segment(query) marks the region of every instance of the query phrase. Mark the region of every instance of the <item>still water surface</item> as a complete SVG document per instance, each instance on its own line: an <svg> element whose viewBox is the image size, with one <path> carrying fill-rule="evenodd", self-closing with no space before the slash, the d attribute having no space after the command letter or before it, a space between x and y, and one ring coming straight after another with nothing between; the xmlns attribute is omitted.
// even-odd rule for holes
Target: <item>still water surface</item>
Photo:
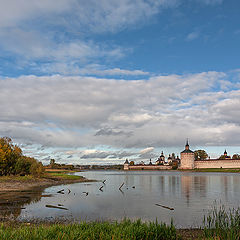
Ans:
<svg viewBox="0 0 240 240"><path fill-rule="evenodd" d="M51 196L41 198L40 201L26 205L26 209L22 210L19 220L37 219L44 220L50 220L56 218L61 218L78 221L85 220L121 220L124 218L148 220L170 223L171 219L178 228L193 227L197 227L201 225L204 214L208 213L216 203L223 204L228 208L236 208L240 206L240 174L230 173L203 173L160 171L133 171L129 172L119 171L86 171L88 172L75 173L90 179L100 180L99 182L77 183L68 185L56 186L45 189L44 194ZM58 204L62 205L69 210L46 208L48 204L58 206ZM164 205L174 209L172 211L154 204ZM65 189L64 194L57 193L60 189ZM119 188L122 183L124 184L120 192ZM106 180L105 185L101 181ZM102 192L98 189L102 186ZM71 192L69 194L68 188Z"/></svg>

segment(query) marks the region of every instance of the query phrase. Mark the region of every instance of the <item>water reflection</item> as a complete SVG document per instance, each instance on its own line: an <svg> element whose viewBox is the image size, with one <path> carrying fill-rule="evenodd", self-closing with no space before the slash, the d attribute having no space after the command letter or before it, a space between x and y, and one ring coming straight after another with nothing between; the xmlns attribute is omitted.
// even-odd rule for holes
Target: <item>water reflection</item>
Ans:
<svg viewBox="0 0 240 240"><path fill-rule="evenodd" d="M44 190L43 188L40 188L29 191L22 191L16 192L18 191L8 192L0 192L0 221L2 221L10 219L16 219L20 215L23 208L24 210L26 205L32 203L36 203L41 200L41 197L45 197L42 194Z"/></svg>
<svg viewBox="0 0 240 240"><path fill-rule="evenodd" d="M201 225L203 216L212 207L215 200L220 201L228 207L238 207L240 202L240 188L239 184L240 178L238 174L174 172L153 171L149 172L145 171L128 172L114 171L88 171L80 174L87 178L100 180L102 181L85 184L79 183L69 185L52 187L45 190L43 194L52 194L51 198L42 198L39 202L28 205L22 212L18 219L22 220L34 218L46 219L63 217L68 219L77 221L86 220L121 220L125 217L132 219L140 218L144 220L161 221L169 223L173 219L175 224L179 227L197 226ZM57 205L60 204L69 209L69 211L64 211L57 209L48 210L45 206L49 204ZM70 194L64 194L60 196L57 191L64 188L72 190ZM173 212L155 205L158 204L174 208ZM120 192L119 187L124 183ZM88 196L82 192L89 192ZM106 179L105 185L101 182Z"/></svg>

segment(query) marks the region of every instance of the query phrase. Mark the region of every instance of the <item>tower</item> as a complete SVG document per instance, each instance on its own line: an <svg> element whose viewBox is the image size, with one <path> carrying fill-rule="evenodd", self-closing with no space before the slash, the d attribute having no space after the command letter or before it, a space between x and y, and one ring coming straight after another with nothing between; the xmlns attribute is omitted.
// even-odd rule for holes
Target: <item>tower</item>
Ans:
<svg viewBox="0 0 240 240"><path fill-rule="evenodd" d="M188 140L187 141L185 146L185 150L181 152L181 164L180 169L194 169L195 165L194 167L194 160L195 160L194 156L194 152L190 150Z"/></svg>
<svg viewBox="0 0 240 240"><path fill-rule="evenodd" d="M124 170L129 170L129 165L130 165L128 160L127 158L124 164Z"/></svg>

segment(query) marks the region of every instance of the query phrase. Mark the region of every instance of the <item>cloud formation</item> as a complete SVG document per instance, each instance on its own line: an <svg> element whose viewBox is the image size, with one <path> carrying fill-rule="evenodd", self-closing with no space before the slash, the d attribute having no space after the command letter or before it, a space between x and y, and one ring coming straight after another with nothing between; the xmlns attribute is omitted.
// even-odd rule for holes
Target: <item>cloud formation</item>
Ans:
<svg viewBox="0 0 240 240"><path fill-rule="evenodd" d="M59 147L82 147L103 145L120 148L139 148L182 145L183 139L188 137L197 144L217 145L234 144L240 144L236 136L240 131L240 116L237 110L240 102L240 90L222 90L219 81L227 81L228 74L219 72L204 72L199 74L159 76L151 77L147 80L135 80L131 81L90 77L65 77L57 75L48 77L24 76L17 78L1 79L0 99L2 103L0 107L0 135L8 135L25 143L30 142L46 146Z"/></svg>
<svg viewBox="0 0 240 240"><path fill-rule="evenodd" d="M7 60L6 67L12 64L12 68L16 70L16 66L19 71L23 69L39 74L62 74L66 75L83 74L86 70L85 68L94 62L97 66L100 62L103 64L120 59L129 51L129 47L122 47L110 41L102 41L95 36L102 36L105 34L113 34L147 24L146 22L164 10L170 8L176 8L182 4L185 0L124 0L120 1L116 0L60 0L56 3L51 0L33 1L19 0L10 0L8 1L0 0L0 46L1 56ZM106 76L111 75L148 75L148 73L141 70L136 70L122 69L118 67L108 67L104 69L92 69L92 73L87 69L87 74ZM222 0L206 0L200 1L206 5L219 4ZM190 33L186 38L191 41L197 37L196 33Z"/></svg>

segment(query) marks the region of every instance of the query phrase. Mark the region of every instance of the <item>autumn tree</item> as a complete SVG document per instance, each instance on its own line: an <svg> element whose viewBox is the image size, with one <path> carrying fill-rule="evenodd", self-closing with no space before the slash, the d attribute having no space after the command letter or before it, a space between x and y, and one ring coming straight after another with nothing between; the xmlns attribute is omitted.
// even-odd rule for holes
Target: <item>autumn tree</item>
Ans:
<svg viewBox="0 0 240 240"><path fill-rule="evenodd" d="M195 160L206 160L208 156L208 154L204 151L206 150L197 150L193 152L195 153L194 154Z"/></svg>
<svg viewBox="0 0 240 240"><path fill-rule="evenodd" d="M15 165L18 158L22 156L22 152L20 148L14 145L13 144L11 139L7 137L3 137L5 138L0 138L0 175L7 175L14 174L15 169Z"/></svg>
<svg viewBox="0 0 240 240"><path fill-rule="evenodd" d="M0 138L0 176L7 175L17 175L15 174L25 175L30 174L35 175L35 172L39 177L43 172L44 170L42 164L35 159L33 158L27 157L22 154L22 150L17 146L13 144L11 139L7 137L3 137L5 138Z"/></svg>

